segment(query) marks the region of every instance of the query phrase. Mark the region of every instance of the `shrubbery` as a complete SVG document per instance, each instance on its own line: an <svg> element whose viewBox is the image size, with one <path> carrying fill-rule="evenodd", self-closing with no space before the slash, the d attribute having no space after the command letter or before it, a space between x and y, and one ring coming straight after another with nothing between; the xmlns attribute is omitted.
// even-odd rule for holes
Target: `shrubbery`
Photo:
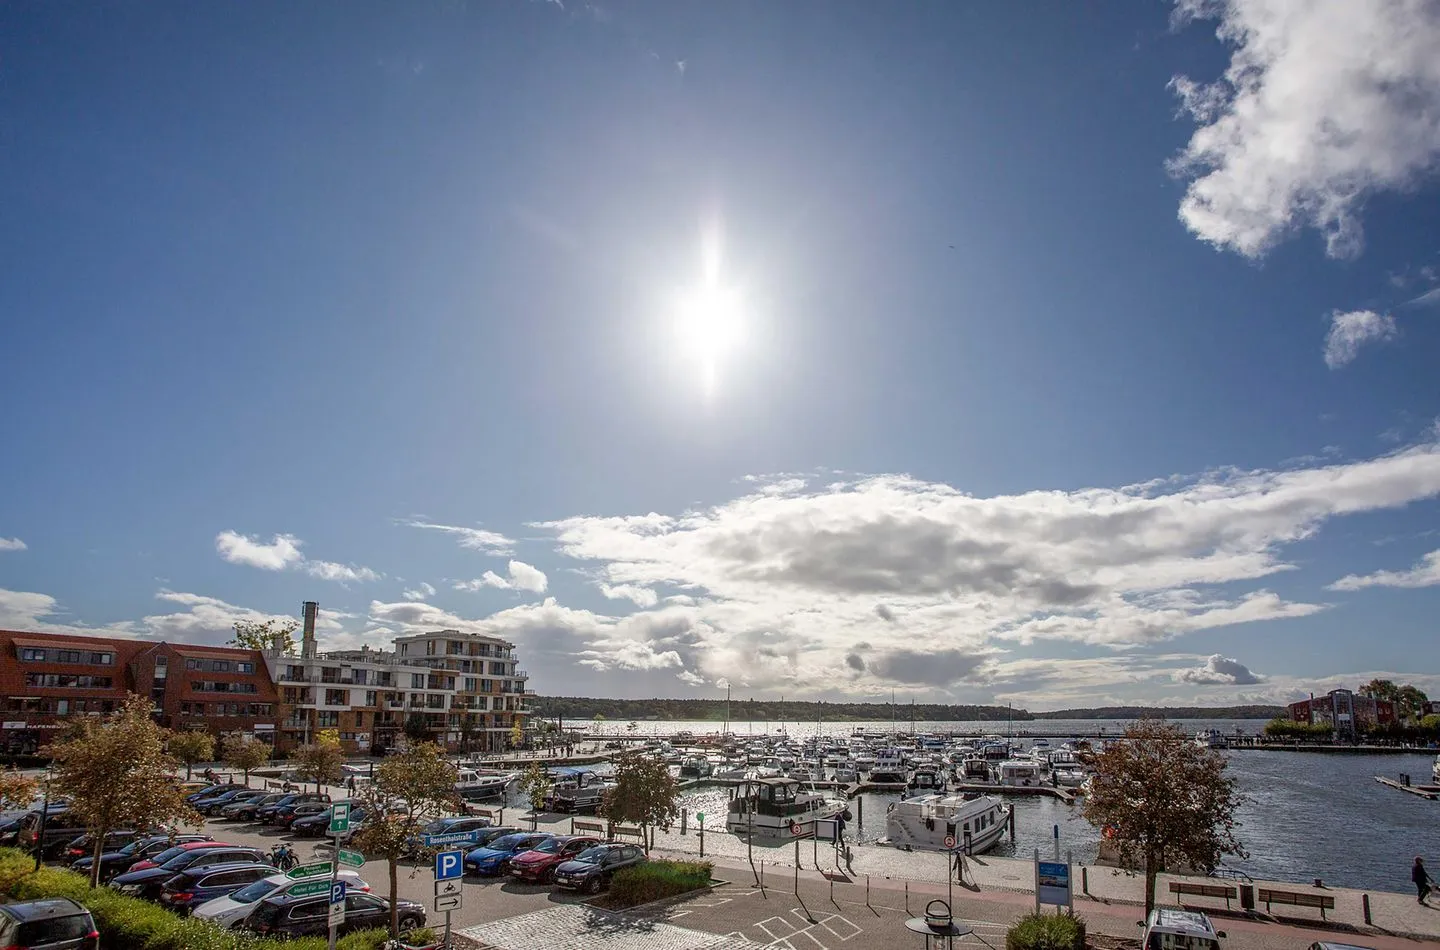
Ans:
<svg viewBox="0 0 1440 950"><path fill-rule="evenodd" d="M661 860L644 863L623 869L614 875L610 891L610 903L619 906L633 906L674 896L708 886L713 866L710 862L688 862Z"/></svg>
<svg viewBox="0 0 1440 950"><path fill-rule="evenodd" d="M1085 950L1086 929L1083 918L1064 914L1031 914L1019 919L1008 931L1006 937L1006 950Z"/></svg>
<svg viewBox="0 0 1440 950"><path fill-rule="evenodd" d="M0 849L0 889L10 899L23 901L51 897L67 897L91 910L106 950L324 950L327 941L319 937L294 940L258 939L252 935L222 930L204 920L182 918L157 905L104 888L91 889L85 876L49 867L33 872L33 858L13 849ZM353 933L338 941L339 950L378 950L389 934L379 929Z"/></svg>

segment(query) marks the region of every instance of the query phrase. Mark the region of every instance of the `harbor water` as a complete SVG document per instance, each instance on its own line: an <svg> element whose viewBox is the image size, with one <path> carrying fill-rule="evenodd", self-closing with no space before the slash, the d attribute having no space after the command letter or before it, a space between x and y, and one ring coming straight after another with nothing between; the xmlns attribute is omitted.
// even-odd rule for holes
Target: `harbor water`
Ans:
<svg viewBox="0 0 1440 950"><path fill-rule="evenodd" d="M1364 755L1249 749L1227 752L1231 770L1246 801L1240 811L1238 835L1249 857L1226 857L1224 864L1258 879L1308 881L1317 878L1336 886L1408 891L1410 865L1418 853L1432 866L1440 866L1440 804L1380 786L1373 776L1409 773L1417 781L1427 781L1435 753ZM1040 847L1042 855L1051 854L1057 826L1062 856L1069 849L1078 863L1095 860L1099 833L1081 817L1081 804L1070 806L1048 796L1010 796L1016 811L1016 842L1006 837L991 854L1024 857ZM884 835L886 810L899 794L864 793L852 808L858 817L847 830L851 840L870 843ZM1127 721L1039 720L1012 724L1017 741L1025 732L1058 735L1120 734ZM707 828L722 827L729 794L725 787L701 786L685 793L682 808L707 814ZM666 736L684 730L698 735L720 731L715 722L643 722L627 733L621 724L615 734ZM800 740L819 730L830 736L848 736L854 726L888 732L891 723L809 724L786 722L785 733ZM916 732L1011 733L1003 722L916 723ZM1189 734L1213 727L1231 736L1238 729L1253 736L1265 725L1261 721L1176 721ZM752 734L776 736L779 724L755 723ZM731 724L732 733L748 734L744 720Z"/></svg>

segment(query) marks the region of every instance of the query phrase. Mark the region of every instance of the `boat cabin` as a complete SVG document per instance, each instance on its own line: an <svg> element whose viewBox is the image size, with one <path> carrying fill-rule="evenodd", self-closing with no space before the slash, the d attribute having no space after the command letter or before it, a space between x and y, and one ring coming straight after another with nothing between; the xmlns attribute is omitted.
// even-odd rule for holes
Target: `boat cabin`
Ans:
<svg viewBox="0 0 1440 950"><path fill-rule="evenodd" d="M745 814L749 812L777 817L787 817L806 813L812 809L815 796L802 791L801 783L795 779L781 776L752 779L744 783L742 793L730 801L729 810L732 814Z"/></svg>

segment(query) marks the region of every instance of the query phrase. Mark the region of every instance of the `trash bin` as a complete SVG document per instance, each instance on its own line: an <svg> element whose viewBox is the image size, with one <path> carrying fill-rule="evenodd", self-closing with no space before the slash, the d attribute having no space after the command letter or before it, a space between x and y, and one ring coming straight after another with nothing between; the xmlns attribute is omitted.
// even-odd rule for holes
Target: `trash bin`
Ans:
<svg viewBox="0 0 1440 950"><path fill-rule="evenodd" d="M1256 907L1255 896L1255 888L1253 884L1246 882L1241 882L1238 887L1240 903L1242 910L1249 911L1254 911Z"/></svg>

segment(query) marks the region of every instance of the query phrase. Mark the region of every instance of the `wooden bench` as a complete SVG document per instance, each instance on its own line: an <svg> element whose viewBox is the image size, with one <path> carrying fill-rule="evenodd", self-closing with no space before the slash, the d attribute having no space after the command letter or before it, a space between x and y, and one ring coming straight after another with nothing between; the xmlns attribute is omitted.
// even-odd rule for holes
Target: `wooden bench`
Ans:
<svg viewBox="0 0 1440 950"><path fill-rule="evenodd" d="M1231 900L1238 897L1237 887L1221 885L1202 884L1179 881L1173 881L1169 883L1169 891L1176 895L1177 904L1181 895L1187 895L1211 898L1221 898L1225 900L1227 909L1229 909Z"/></svg>
<svg viewBox="0 0 1440 950"><path fill-rule="evenodd" d="M571 834L594 834L604 836L605 832L605 825L601 822L572 819L571 828Z"/></svg>
<svg viewBox="0 0 1440 950"><path fill-rule="evenodd" d="M1264 889L1258 891L1258 900L1265 904L1269 914L1271 904L1318 908L1324 921L1326 909L1335 909L1335 897L1308 892L1300 892Z"/></svg>
<svg viewBox="0 0 1440 950"><path fill-rule="evenodd" d="M644 831L638 826L617 825L613 827L612 836L617 839L621 837L633 837L644 841Z"/></svg>

